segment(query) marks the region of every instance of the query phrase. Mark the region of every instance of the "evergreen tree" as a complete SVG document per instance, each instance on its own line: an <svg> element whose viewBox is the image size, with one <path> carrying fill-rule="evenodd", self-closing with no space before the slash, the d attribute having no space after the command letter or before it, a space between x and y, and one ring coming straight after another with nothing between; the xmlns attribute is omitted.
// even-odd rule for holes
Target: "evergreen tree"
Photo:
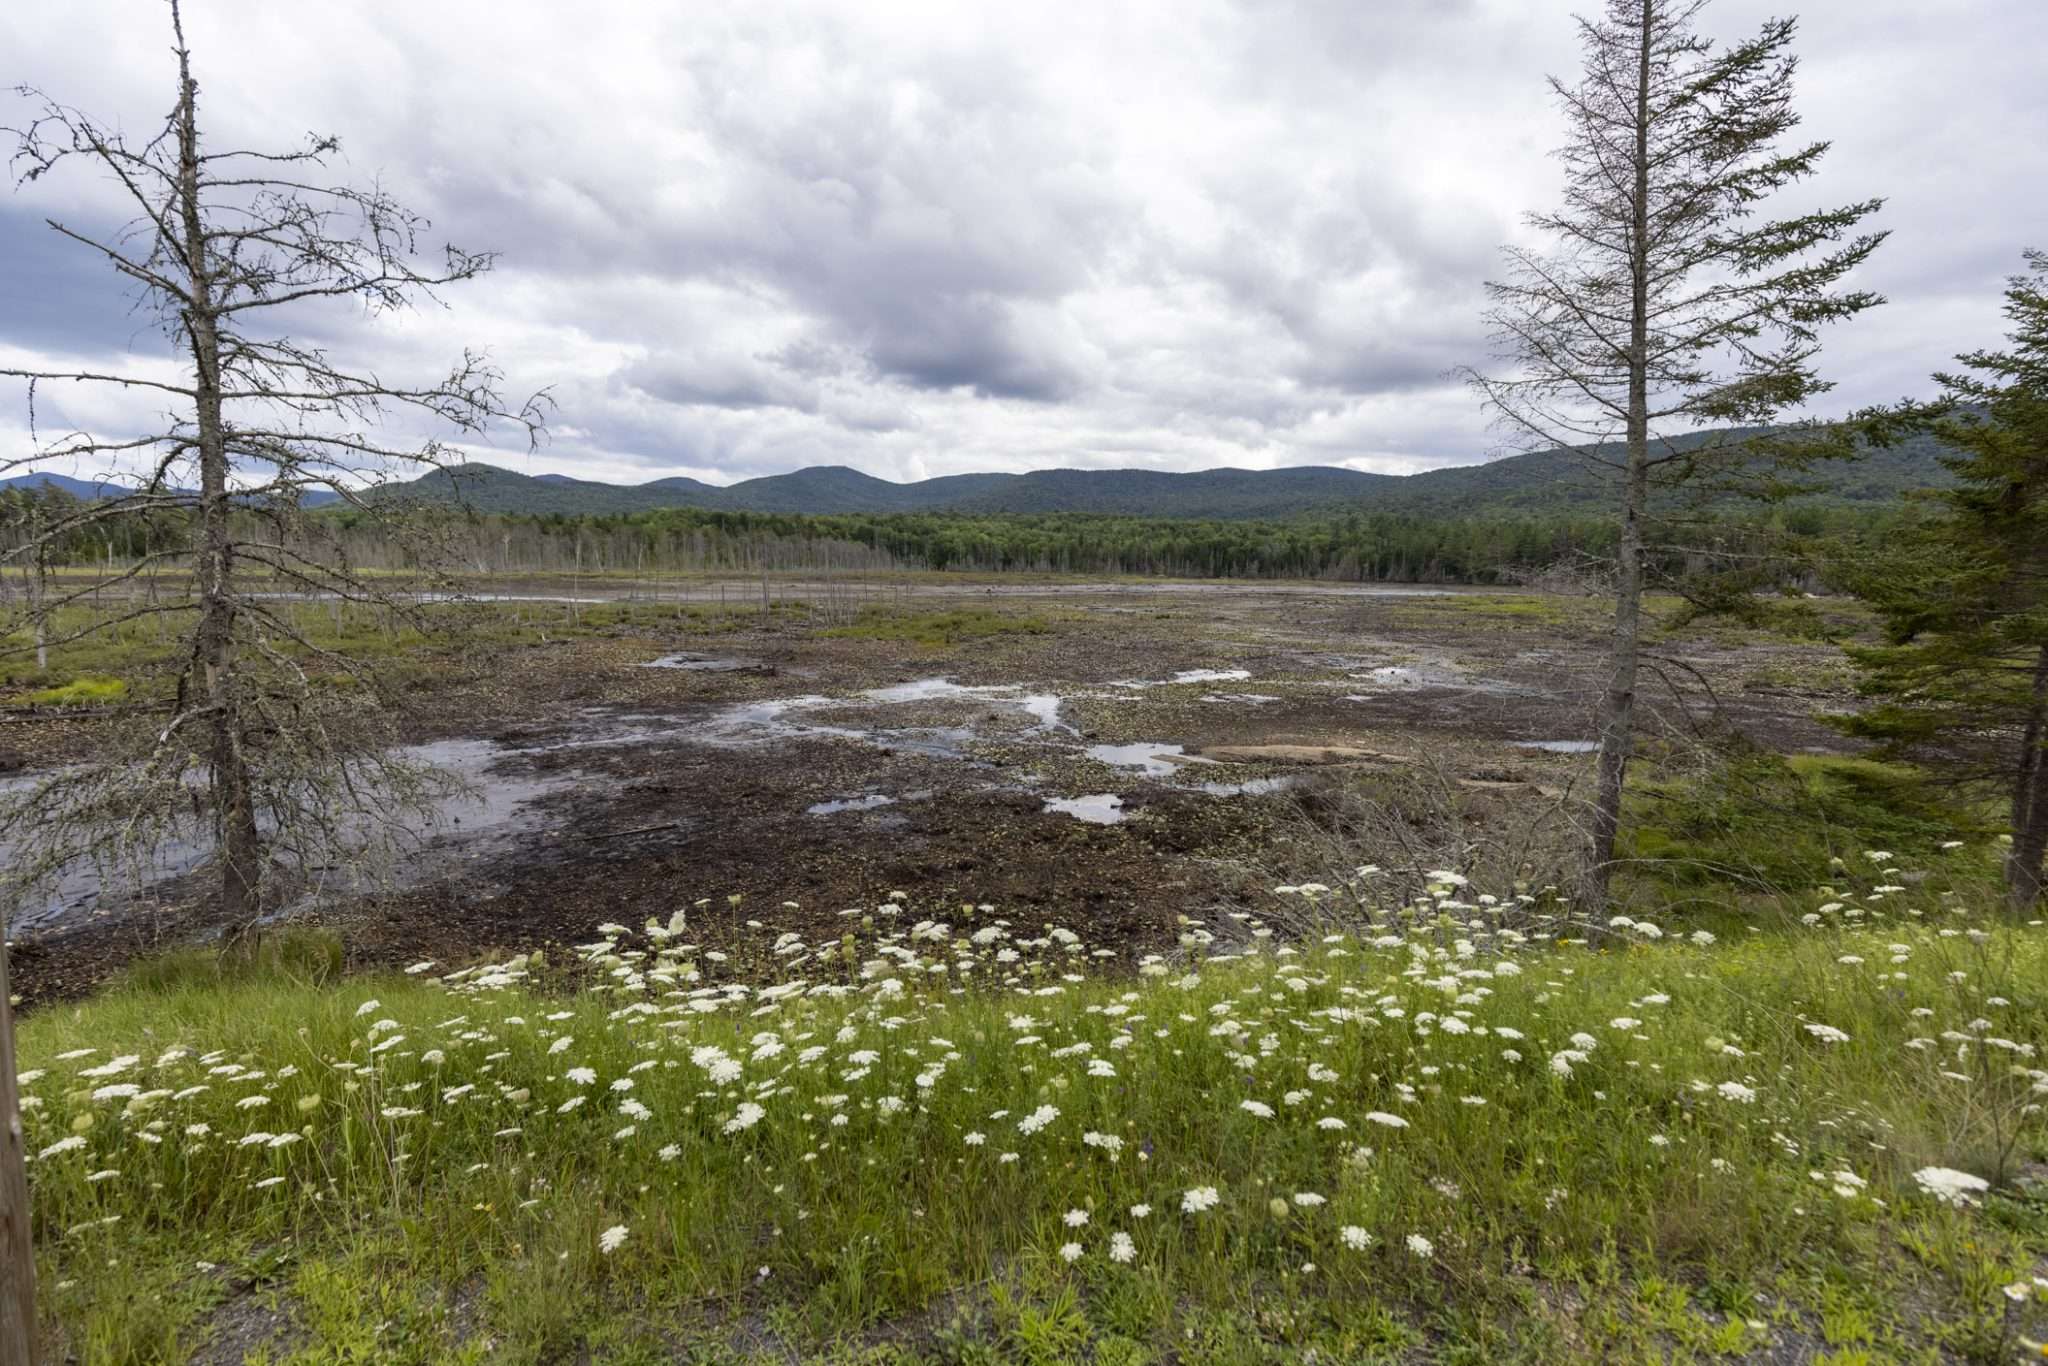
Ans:
<svg viewBox="0 0 2048 1366"><path fill-rule="evenodd" d="M1965 372L1937 374L1942 400L1873 415L1882 436L1929 432L1959 452L1943 460L1958 479L1954 487L1929 496L1941 511L1908 534L1894 536L1851 568L1850 584L1883 615L1887 644L1851 651L1862 672L1861 690L1880 702L1843 724L1853 733L1879 739L1888 752L1938 758L1965 776L1997 777L2010 795L2010 844L2005 871L2010 904L2024 912L2042 899L2044 851L2048 849L2048 555L2048 252L2027 252L2028 272L2010 280L2004 312L2013 324L2008 351L1976 351L1957 357Z"/></svg>
<svg viewBox="0 0 2048 1366"><path fill-rule="evenodd" d="M1828 387L1815 372L1818 329L1882 301L1842 283L1883 239L1856 226L1880 205L1875 199L1786 219L1758 220L1759 206L1775 192L1813 174L1828 144L1783 145L1800 121L1792 105L1794 20L1773 19L1746 41L1718 51L1693 26L1707 0L1609 0L1600 19L1580 19L1584 69L1577 83L1550 82L1568 122L1564 207L1528 220L1554 244L1548 252L1508 248L1508 278L1488 285L1496 344L1514 371L1470 378L1505 425L1532 444L1574 448L1613 479L1621 524L1614 571L1616 606L1609 681L1599 714L1598 782L1590 822L1584 895L1596 907L1607 895L1633 732L1652 487L1738 476L1764 441L1784 446L1783 433L1758 432ZM1737 429L1703 443L1678 438L1729 423Z"/></svg>

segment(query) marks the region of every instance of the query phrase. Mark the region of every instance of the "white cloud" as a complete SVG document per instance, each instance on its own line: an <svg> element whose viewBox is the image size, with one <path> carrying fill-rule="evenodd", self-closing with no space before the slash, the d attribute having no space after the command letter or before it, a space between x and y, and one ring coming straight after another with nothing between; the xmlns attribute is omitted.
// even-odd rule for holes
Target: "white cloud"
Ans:
<svg viewBox="0 0 2048 1366"><path fill-rule="evenodd" d="M683 474L720 481L828 462L900 479L989 468L1331 464L1397 472L1484 457L1494 446L1476 404L1445 372L1485 358L1480 286L1523 211L1551 203L1557 130L1542 76L1573 69L1573 33L1562 9L1510 0L981 4L600 4L569 11L524 0L298 6L186 0L209 131L216 144L276 146L311 128L341 135L351 176L380 175L454 241L504 252L499 271L403 323L333 315L312 323L339 355L428 372L468 344L488 345L520 389L552 384L562 407L552 447L529 459L513 444L486 459L611 479ZM1812 194L1824 201L1885 195L1892 237L1867 273L1893 303L1831 337L1825 359L1843 407L1914 391L1953 352L1996 339L1998 287L2045 220L2038 55L2048 48L2048 9L2034 0L1816 0L1803 10L1805 132L1837 143ZM1 344L43 355L157 356L162 340L122 313L116 280L44 243L43 213L95 221L113 202L103 181L70 174L0 201ZM172 95L163 14L131 0L0 9L0 72L138 130L157 119ZM1722 0L1707 11L1706 31L1737 36L1771 12L1764 0ZM70 401L80 422L116 426L137 414ZM25 414L7 393L0 440L17 441Z"/></svg>

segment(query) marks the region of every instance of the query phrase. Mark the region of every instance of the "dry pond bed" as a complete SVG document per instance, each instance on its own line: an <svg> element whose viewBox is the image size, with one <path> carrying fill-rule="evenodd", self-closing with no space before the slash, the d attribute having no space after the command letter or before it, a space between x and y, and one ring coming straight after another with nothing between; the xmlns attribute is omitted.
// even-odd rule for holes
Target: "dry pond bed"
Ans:
<svg viewBox="0 0 2048 1366"><path fill-rule="evenodd" d="M609 633L505 645L418 694L407 739L476 786L420 829L421 847L382 882L339 876L295 902L288 916L339 928L355 964L393 964L580 942L603 919L633 923L707 900L706 940L751 919L816 936L846 908L873 904L895 889L998 905L1018 921L1072 923L1096 943L1170 943L1178 915L1205 915L1259 896L1327 791L1368 774L1391 782L1416 769L1507 800L1564 801L1581 775L1601 673L1601 608L1589 600L1470 592L1373 592L1356 585L1016 583L922 590L885 610L889 630L836 627L785 586L798 608L720 621L645 611ZM84 871L58 895L17 905L17 985L31 1000L78 993L141 952L218 933L196 847L144 878L104 886ZM1714 690L1650 695L1651 725L1679 736L1713 726L1785 752L1841 747L1817 716L1845 700L1784 681L1827 676L1834 649L1720 634L1661 641L1660 651ZM0 732L19 782L91 740L48 727ZM895 626L962 612L1002 627L934 643Z"/></svg>

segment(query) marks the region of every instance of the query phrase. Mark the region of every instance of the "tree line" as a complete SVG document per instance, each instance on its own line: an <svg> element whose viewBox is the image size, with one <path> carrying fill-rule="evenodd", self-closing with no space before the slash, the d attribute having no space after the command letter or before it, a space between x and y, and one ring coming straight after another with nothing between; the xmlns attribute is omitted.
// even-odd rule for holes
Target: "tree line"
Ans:
<svg viewBox="0 0 2048 1366"><path fill-rule="evenodd" d="M1537 512L1466 516L1361 511L1269 521L1138 517L1088 514L784 514L682 508L625 514L473 514L427 506L405 518L344 508L312 516L321 535L307 538L306 551L378 570L433 567L482 574L835 572L901 570L1496 585L1525 583L1559 565L1599 563L1612 557L1620 529L1613 517L1585 513ZM1913 515L1910 509L1838 505L1723 510L1674 530L1651 551L1673 576L1716 555L1760 556L1789 537L1868 532ZM188 544L190 521L174 511L108 518L43 542L49 566L115 566ZM59 489L12 488L0 494L0 556L41 527L78 522L77 499Z"/></svg>

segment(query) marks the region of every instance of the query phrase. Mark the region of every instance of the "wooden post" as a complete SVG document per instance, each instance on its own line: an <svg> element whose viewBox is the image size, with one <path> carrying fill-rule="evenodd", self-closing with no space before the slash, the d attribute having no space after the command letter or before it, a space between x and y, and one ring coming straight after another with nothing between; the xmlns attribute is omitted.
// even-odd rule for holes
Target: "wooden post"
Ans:
<svg viewBox="0 0 2048 1366"><path fill-rule="evenodd" d="M35 1366L38 1360L35 1306L35 1274L26 1171L25 1132L20 1112L5 938L4 911L0 911L0 1362Z"/></svg>

